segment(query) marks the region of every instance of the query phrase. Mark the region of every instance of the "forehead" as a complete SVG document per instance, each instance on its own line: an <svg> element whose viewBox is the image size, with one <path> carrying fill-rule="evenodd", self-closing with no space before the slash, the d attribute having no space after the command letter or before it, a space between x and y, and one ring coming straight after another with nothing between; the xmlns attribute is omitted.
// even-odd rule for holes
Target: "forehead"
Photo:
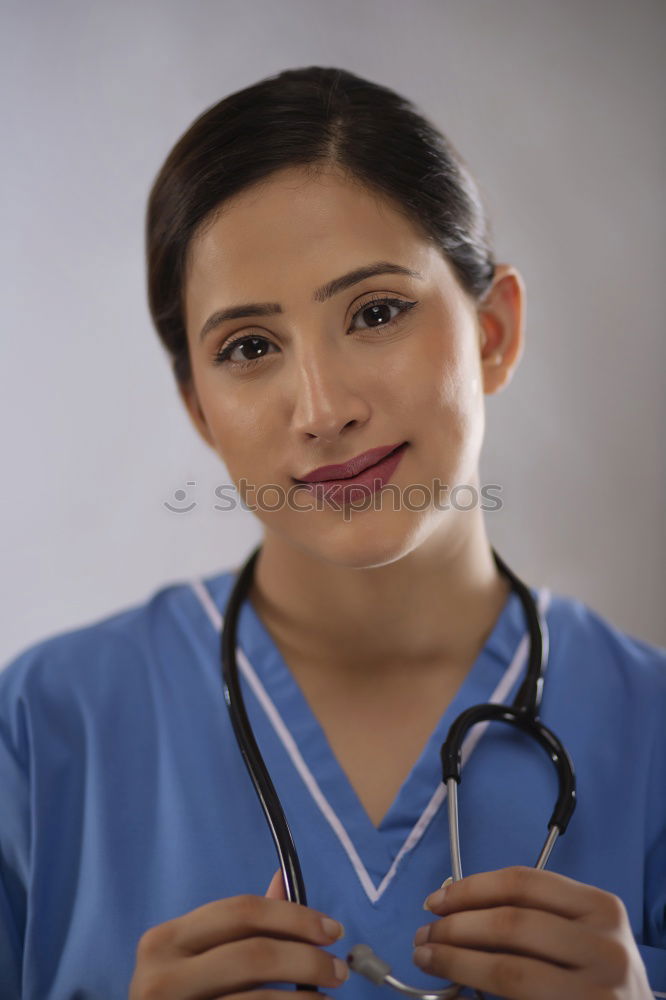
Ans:
<svg viewBox="0 0 666 1000"><path fill-rule="evenodd" d="M390 200L332 169L314 172L303 168L288 168L247 189L224 204L219 214L194 237L189 248L185 285L187 315L243 297L280 298L279 289L296 285L311 293L311 288L352 267L378 259L391 259L420 270L434 251L424 234ZM210 294L215 293L216 301L210 302Z"/></svg>

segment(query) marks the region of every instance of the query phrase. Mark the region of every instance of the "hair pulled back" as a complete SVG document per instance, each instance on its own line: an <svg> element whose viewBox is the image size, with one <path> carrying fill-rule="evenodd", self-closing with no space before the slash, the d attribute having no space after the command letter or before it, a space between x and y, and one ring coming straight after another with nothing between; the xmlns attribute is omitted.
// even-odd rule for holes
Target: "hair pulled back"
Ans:
<svg viewBox="0 0 666 1000"><path fill-rule="evenodd" d="M341 69L313 67L286 70L230 95L200 114L175 144L155 178L148 197L145 224L148 306L159 337L169 354L177 383L183 387L191 385L191 368L183 306L188 253L193 236L210 222L227 199L286 167L337 167L370 190L391 200L449 260L463 288L478 301L492 283L495 269L487 220L477 186L461 158L447 138L416 110L412 103L390 89Z"/></svg>

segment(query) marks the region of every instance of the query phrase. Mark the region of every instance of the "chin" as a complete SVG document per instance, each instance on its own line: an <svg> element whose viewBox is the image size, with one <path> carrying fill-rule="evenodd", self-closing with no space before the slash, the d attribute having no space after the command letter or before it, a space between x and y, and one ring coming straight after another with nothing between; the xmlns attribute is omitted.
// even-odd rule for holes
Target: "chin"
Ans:
<svg viewBox="0 0 666 1000"><path fill-rule="evenodd" d="M369 510L365 511L352 511L347 520L342 520L342 511L339 515L339 522L334 526L327 525L325 531L308 533L308 539L302 541L309 552L335 566L353 569L371 569L389 565L402 559L417 547L423 535L423 525L414 521L414 514L405 518L403 512L386 511L387 517L382 517L380 512Z"/></svg>

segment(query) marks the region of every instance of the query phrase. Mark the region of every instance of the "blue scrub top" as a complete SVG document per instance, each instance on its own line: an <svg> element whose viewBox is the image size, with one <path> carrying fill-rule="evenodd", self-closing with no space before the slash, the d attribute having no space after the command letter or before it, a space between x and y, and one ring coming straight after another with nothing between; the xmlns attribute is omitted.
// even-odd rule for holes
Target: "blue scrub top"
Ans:
<svg viewBox="0 0 666 1000"><path fill-rule="evenodd" d="M270 834L235 741L223 695L220 668L220 628L235 572L227 571L205 579L164 586L144 603L29 646L0 671L0 998L8 1000L126 1000L138 941L146 929L218 899L244 893L264 894L278 863ZM513 700L524 674L529 646L520 598L512 592L478 658L437 725L379 828L374 828L274 642L248 600L242 606L236 643L248 714L289 821L300 856L309 905L342 921L347 935L328 950L344 958L353 944L365 942L391 963L393 974L416 986L435 988L445 984L419 970L411 961L413 934L430 917L421 903L450 874L447 812L438 751L455 716L475 703ZM542 590L531 589L546 617L551 647L540 716L566 746L576 770L578 803L566 834L556 843L547 868L618 895L623 901L655 995L666 998L666 651L621 632L582 603ZM542 749L506 725L479 724L467 735L459 799L463 875L536 862L557 795L556 772ZM328 992L345 1000L376 1000L394 995L353 973L344 985Z"/></svg>

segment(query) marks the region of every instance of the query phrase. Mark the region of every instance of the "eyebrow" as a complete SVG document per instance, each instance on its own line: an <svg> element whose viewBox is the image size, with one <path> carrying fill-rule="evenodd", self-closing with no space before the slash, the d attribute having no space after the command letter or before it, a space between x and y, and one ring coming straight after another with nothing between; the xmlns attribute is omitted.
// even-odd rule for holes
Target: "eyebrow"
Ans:
<svg viewBox="0 0 666 1000"><path fill-rule="evenodd" d="M379 261L355 269L317 288L313 294L313 302L325 302L336 294L370 277L382 274L396 273L423 279L423 274L397 264L384 261ZM205 322L199 335L199 342L202 342L208 333L226 321L255 316L267 316L284 313L280 303L249 303L215 311Z"/></svg>

